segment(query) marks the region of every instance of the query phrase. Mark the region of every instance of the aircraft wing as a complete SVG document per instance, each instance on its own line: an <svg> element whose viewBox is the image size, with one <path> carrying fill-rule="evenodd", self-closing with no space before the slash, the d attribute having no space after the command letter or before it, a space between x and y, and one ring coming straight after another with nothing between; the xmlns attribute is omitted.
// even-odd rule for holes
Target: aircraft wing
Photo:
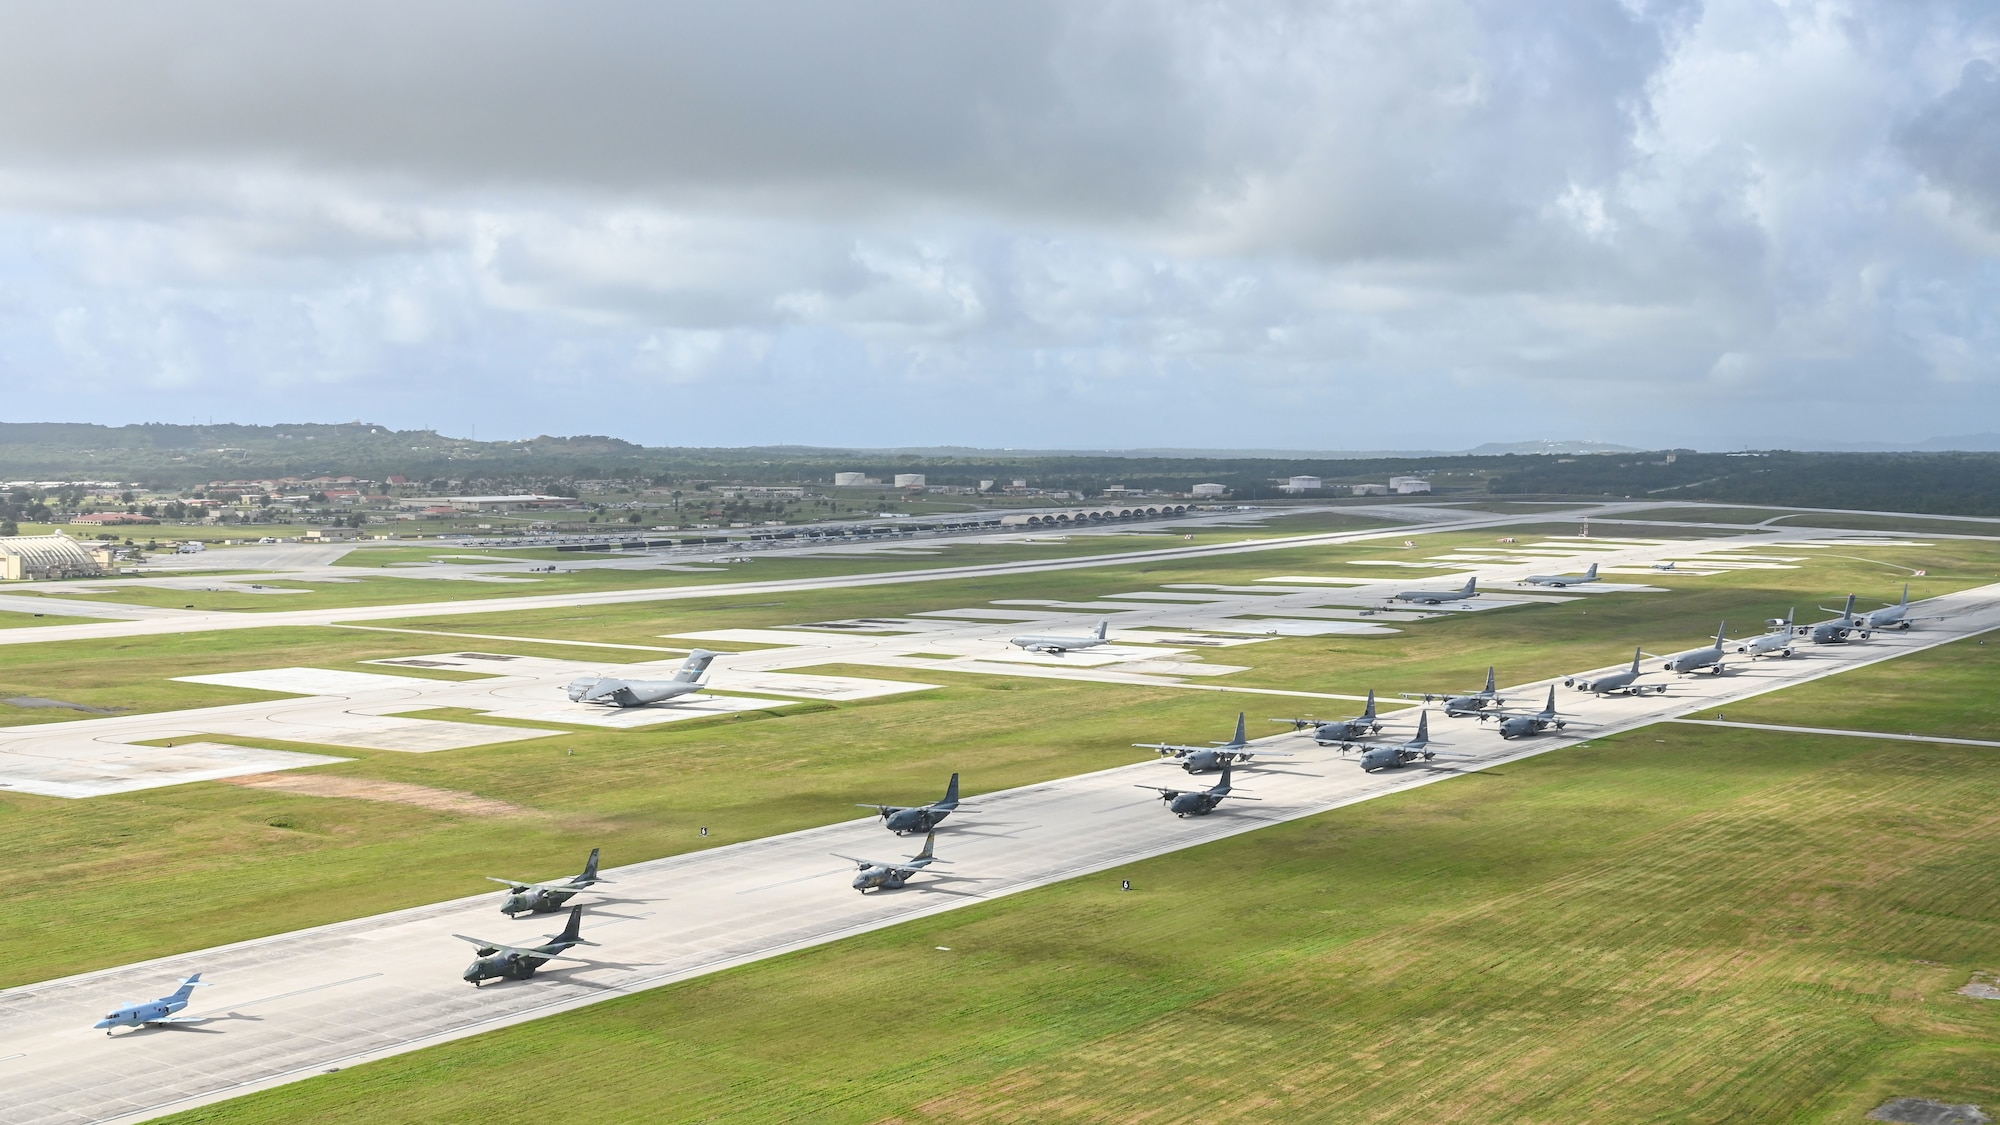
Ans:
<svg viewBox="0 0 2000 1125"><path fill-rule="evenodd" d="M1216 795L1218 799L1231 799L1253 801L1261 801L1261 798L1242 795L1233 792L1231 793Z"/></svg>
<svg viewBox="0 0 2000 1125"><path fill-rule="evenodd" d="M874 804L868 803L856 803L856 807L866 807L875 809L880 813L887 815L906 810L905 807L899 806Z"/></svg>
<svg viewBox="0 0 2000 1125"><path fill-rule="evenodd" d="M1213 748L1171 744L1132 744L1136 748L1154 749L1162 755L1171 754L1178 757L1183 757L1190 753L1208 750Z"/></svg>
<svg viewBox="0 0 2000 1125"><path fill-rule="evenodd" d="M1135 784L1135 787L1153 791L1172 796L1176 796L1190 791L1156 786L1142 785Z"/></svg>
<svg viewBox="0 0 2000 1125"><path fill-rule="evenodd" d="M1221 751L1244 758L1259 757L1292 757L1297 755L1289 752L1267 751L1253 748L1237 750Z"/></svg>
<svg viewBox="0 0 2000 1125"><path fill-rule="evenodd" d="M530 888L538 884L528 881L489 876L484 878L490 881L507 885L518 888Z"/></svg>
<svg viewBox="0 0 2000 1125"><path fill-rule="evenodd" d="M168 1016L161 1018L143 1021L148 1024L171 1024L204 1022L212 1017L194 1016Z"/></svg>
<svg viewBox="0 0 2000 1125"><path fill-rule="evenodd" d="M489 948L497 952L503 952L549 960L565 960L586 963L583 959L560 954L541 951L531 947L523 947L477 938L467 935L454 933L450 936L469 942L480 948Z"/></svg>

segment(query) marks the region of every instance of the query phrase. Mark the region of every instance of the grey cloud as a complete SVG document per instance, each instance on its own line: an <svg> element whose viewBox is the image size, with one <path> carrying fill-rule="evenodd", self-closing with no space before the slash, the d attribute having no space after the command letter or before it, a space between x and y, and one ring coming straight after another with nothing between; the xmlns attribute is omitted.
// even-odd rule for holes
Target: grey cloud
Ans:
<svg viewBox="0 0 2000 1125"><path fill-rule="evenodd" d="M1966 63L1956 86L1932 102L1904 128L1900 140L1913 163L1935 182L1996 227L2000 227L2000 70L1983 58Z"/></svg>

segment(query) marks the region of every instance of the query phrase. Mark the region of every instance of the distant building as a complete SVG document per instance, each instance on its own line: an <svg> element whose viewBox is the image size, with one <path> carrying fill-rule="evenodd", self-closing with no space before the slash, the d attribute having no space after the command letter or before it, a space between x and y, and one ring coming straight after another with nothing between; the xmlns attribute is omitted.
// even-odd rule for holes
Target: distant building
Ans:
<svg viewBox="0 0 2000 1125"><path fill-rule="evenodd" d="M440 509L464 512L508 512L529 509L566 506L575 502L568 498L535 494L517 494L513 495L411 498L400 501L400 506L407 509Z"/></svg>
<svg viewBox="0 0 2000 1125"><path fill-rule="evenodd" d="M833 483L837 487L857 487L871 483L863 472L836 472Z"/></svg>
<svg viewBox="0 0 2000 1125"><path fill-rule="evenodd" d="M1193 486L1190 491L1190 496L1197 499L1210 498L1219 498L1227 494L1228 490L1225 486L1215 483L1200 483Z"/></svg>
<svg viewBox="0 0 2000 1125"><path fill-rule="evenodd" d="M1314 476L1292 476L1288 482L1279 486L1281 491L1294 494L1310 491L1320 490L1323 486L1321 478Z"/></svg>
<svg viewBox="0 0 2000 1125"><path fill-rule="evenodd" d="M1363 483L1350 486L1352 494L1358 496L1383 495L1389 494L1389 486L1385 484Z"/></svg>
<svg viewBox="0 0 2000 1125"><path fill-rule="evenodd" d="M130 513L118 512L82 514L69 522L97 526L108 526L142 524L158 524L158 519Z"/></svg>
<svg viewBox="0 0 2000 1125"><path fill-rule="evenodd" d="M926 475L919 473L895 474L893 479L895 487L901 489L923 489L926 485Z"/></svg>
<svg viewBox="0 0 2000 1125"><path fill-rule="evenodd" d="M1432 489L1430 482L1421 477L1390 477L1388 488L1394 493L1403 494L1430 493Z"/></svg>
<svg viewBox="0 0 2000 1125"><path fill-rule="evenodd" d="M101 576L104 568L85 546L60 532L47 535L0 537L0 579L19 580Z"/></svg>

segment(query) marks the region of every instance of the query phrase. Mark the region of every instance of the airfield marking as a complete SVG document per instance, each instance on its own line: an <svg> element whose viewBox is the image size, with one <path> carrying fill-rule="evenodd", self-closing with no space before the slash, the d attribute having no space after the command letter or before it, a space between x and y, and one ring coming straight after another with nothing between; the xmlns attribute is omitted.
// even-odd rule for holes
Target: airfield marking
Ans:
<svg viewBox="0 0 2000 1125"><path fill-rule="evenodd" d="M1189 820L1175 820L1127 788L1133 778L1158 779L1163 767L1150 761L968 798L980 812L1026 820L1046 830L1031 841L988 840L975 833L950 833L949 856L987 884L974 894L918 884L896 895L857 896L827 870L825 850L889 850L874 816L613 869L621 894L675 902L668 916L620 933L616 950L627 963L545 971L539 982L472 993L456 980L462 953L441 937L454 928L499 927L487 894L0 991L0 1045L66 1043L62 1059L13 1081L27 1121L133 1121L488 1030L1105 870L1422 785L1435 783L1929 648L2000 626L1996 586L1945 595L1939 608L1956 610L1952 626L1824 652L1809 660L1739 666L1734 675L1688 677L1674 694L1639 701L1583 699L1574 704L1605 724L1589 734L1556 734L1506 742L1476 739L1474 726L1453 725L1438 740L1439 748L1466 754L1462 763L1367 774L1328 757L1325 774L1263 769L1253 785L1272 805ZM380 986L294 1010L220 1042L158 1036L138 1051L107 1052L84 1028L106 992L144 988L159 975L200 968L239 987L296 975L299 962L367 967L388 963ZM757 877L795 877L796 892L780 896L741 895L739 885ZM1296 744L1297 735L1278 734L1258 742ZM170 1089L174 1099L132 1110Z"/></svg>
<svg viewBox="0 0 2000 1125"><path fill-rule="evenodd" d="M525 637L364 625L347 623L334 623L329 627L353 630L521 643L601 648L675 654L687 654L691 649L595 641Z"/></svg>
<svg viewBox="0 0 2000 1125"><path fill-rule="evenodd" d="M1912 733L1900 734L1833 728L1810 727L1720 720L1681 719L1666 720L1681 724L1763 730L1776 732L1824 735L2000 748L2000 741L1923 735Z"/></svg>

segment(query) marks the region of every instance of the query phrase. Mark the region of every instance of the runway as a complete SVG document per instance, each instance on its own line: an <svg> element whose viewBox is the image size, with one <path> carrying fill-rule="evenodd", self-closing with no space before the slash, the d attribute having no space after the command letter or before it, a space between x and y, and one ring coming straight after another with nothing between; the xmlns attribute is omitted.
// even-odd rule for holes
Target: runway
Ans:
<svg viewBox="0 0 2000 1125"><path fill-rule="evenodd" d="M968 811L939 832L938 855L952 861L947 878L920 876L907 890L861 896L847 886L853 870L829 852L893 859L914 853L918 841L894 839L869 818L607 870L616 884L586 898L587 965L553 964L536 979L473 989L458 978L473 952L453 932L519 943L556 930L553 917L509 921L497 913L497 893L0 991L0 1076L9 1124L135 1121L728 967L1154 856L1574 744L1588 738L1692 713L2000 627L2000 584L1933 599L1934 611L1954 615L1925 629L1806 651L1791 660L1732 662L1731 675L1672 678L1668 695L1601 699L1559 691L1563 707L1599 729L1506 742L1475 721L1433 718L1437 749L1460 754L1429 765L1365 775L1349 760L1291 734L1267 738L1300 756L1238 776L1260 804L1229 804L1207 818L1176 819L1135 784L1186 785L1188 777L1167 763L1148 762L993 794L977 794L977 770L967 771ZM162 995L194 970L213 983L190 1014L211 1017L199 1025L106 1036L89 1025L118 1002ZM1519 700L1540 699L1545 682L1508 689ZM1411 717L1399 716L1393 733L1406 735Z"/></svg>

